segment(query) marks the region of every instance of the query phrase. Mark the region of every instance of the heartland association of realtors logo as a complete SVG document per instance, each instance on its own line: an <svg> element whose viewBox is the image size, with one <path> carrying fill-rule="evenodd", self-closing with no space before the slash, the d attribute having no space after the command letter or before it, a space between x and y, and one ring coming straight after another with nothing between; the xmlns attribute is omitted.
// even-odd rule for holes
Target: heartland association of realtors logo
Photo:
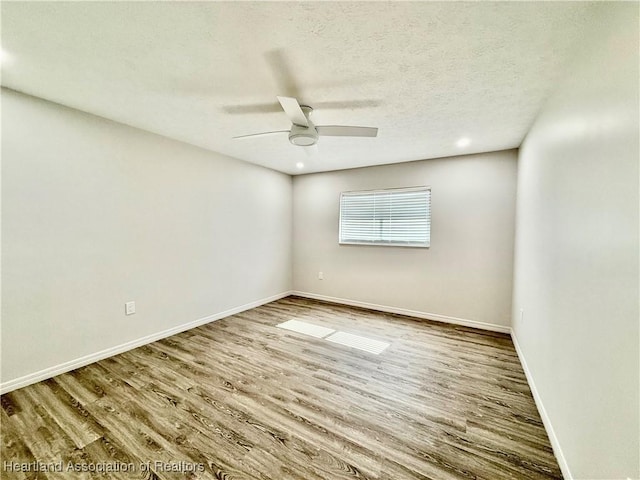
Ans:
<svg viewBox="0 0 640 480"><path fill-rule="evenodd" d="M205 465L202 463L163 461L151 461L139 463L109 462L87 463L80 463L59 461L55 462L17 462L3 461L3 470L7 472L53 472L57 473L76 472L94 472L98 473L127 472L135 472L139 471L146 472L152 471L157 472L175 472L179 473L200 472L205 472Z"/></svg>

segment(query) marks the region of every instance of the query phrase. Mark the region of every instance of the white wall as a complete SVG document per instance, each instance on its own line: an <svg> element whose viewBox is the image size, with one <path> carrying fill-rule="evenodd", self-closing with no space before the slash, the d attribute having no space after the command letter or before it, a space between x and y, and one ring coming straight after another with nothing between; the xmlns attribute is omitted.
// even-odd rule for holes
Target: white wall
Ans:
<svg viewBox="0 0 640 480"><path fill-rule="evenodd" d="M291 177L37 99L2 89L2 285L2 384L15 379L205 317L285 292L291 289ZM137 314L124 316L124 302L136 300Z"/></svg>
<svg viewBox="0 0 640 480"><path fill-rule="evenodd" d="M613 479L640 478L639 372L638 195L639 156L638 87L638 4L604 5L600 30L594 35L568 77L542 111L520 149L519 164L513 329L541 403L566 477L578 479Z"/></svg>
<svg viewBox="0 0 640 480"><path fill-rule="evenodd" d="M510 324L517 151L500 152L305 175L294 177L294 290L319 295L502 326L506 330ZM338 245L339 196L342 191L414 186L429 184L432 188L432 226L431 247L427 249L399 247ZM318 271L324 272L324 280L318 280Z"/></svg>

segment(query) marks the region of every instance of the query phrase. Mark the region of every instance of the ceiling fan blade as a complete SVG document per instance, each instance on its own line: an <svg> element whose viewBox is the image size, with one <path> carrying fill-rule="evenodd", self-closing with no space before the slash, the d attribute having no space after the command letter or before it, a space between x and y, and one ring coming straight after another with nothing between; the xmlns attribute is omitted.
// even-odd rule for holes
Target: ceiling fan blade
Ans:
<svg viewBox="0 0 640 480"><path fill-rule="evenodd" d="M365 99L365 100L314 102L315 109L322 110L336 109L345 110L350 110L372 108L379 106L382 102L378 100ZM228 105L221 108L226 114L231 114L271 113L282 112L281 105L274 103L254 103L256 104L234 105Z"/></svg>
<svg viewBox="0 0 640 480"><path fill-rule="evenodd" d="M285 93L293 97L300 97L300 91L299 91L294 73L294 69L284 49L280 48L278 49L271 50L265 53L265 58L270 67L271 71L275 78L278 90L277 91Z"/></svg>
<svg viewBox="0 0 640 480"><path fill-rule="evenodd" d="M354 100L336 101L316 102L315 101L313 105L315 109L320 110L334 109L349 110L378 107L382 103L380 100L370 99L365 99L363 100Z"/></svg>
<svg viewBox="0 0 640 480"><path fill-rule="evenodd" d="M316 130L320 136L340 136L363 137L377 137L378 128L372 127L350 126L328 125L326 126L316 126Z"/></svg>
<svg viewBox="0 0 640 480"><path fill-rule="evenodd" d="M252 134L237 136L231 138L236 139L251 137L261 136L274 134L281 133L289 133L289 130L279 130L281 131L276 131L264 132Z"/></svg>
<svg viewBox="0 0 640 480"><path fill-rule="evenodd" d="M293 124L300 126L307 127L309 126L308 120L304 114L297 99L290 97L286 97L276 96L286 114Z"/></svg>
<svg viewBox="0 0 640 480"><path fill-rule="evenodd" d="M241 105L229 105L222 107L223 111L228 114L240 114L263 113L277 113L282 112L281 106L272 101L271 103L261 103Z"/></svg>

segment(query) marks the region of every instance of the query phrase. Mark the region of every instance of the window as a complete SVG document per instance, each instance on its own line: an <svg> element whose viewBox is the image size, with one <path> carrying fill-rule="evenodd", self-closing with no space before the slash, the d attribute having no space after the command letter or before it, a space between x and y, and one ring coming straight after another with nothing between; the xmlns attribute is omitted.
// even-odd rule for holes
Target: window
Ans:
<svg viewBox="0 0 640 480"><path fill-rule="evenodd" d="M356 244L425 247L430 246L431 188L421 187L351 192L342 192L340 199L340 211L339 244Z"/></svg>

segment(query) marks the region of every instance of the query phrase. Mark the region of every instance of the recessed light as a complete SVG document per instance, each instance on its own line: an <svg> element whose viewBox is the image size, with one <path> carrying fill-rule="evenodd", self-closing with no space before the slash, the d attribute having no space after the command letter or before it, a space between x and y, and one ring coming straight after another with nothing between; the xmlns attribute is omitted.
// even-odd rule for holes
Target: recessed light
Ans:
<svg viewBox="0 0 640 480"><path fill-rule="evenodd" d="M457 147L462 148L467 146L470 145L471 142L470 138L466 137L461 137L456 143Z"/></svg>
<svg viewBox="0 0 640 480"><path fill-rule="evenodd" d="M8 65L13 63L14 59L13 55L12 55L5 50L1 48L0 49L0 64L4 65Z"/></svg>
<svg viewBox="0 0 640 480"><path fill-rule="evenodd" d="M298 169L302 169L304 166L303 162L298 162L297 164L296 162L296 166Z"/></svg>

